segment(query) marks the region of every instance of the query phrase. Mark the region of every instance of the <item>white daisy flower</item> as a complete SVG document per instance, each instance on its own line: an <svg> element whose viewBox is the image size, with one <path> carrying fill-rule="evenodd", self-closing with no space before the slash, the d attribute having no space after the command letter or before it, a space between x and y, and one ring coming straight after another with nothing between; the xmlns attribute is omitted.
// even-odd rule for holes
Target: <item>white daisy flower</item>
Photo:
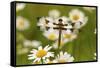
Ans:
<svg viewBox="0 0 100 68"><path fill-rule="evenodd" d="M23 17L22 16L18 16L16 19L16 28L21 31L22 31L28 28L29 26L29 21Z"/></svg>
<svg viewBox="0 0 100 68"><path fill-rule="evenodd" d="M39 47L38 50L34 49L30 52L33 54L27 55L30 57L27 59L31 60L35 60L32 62L41 62L39 61L43 62L40 60L45 60L45 59L50 57L54 57L54 56L53 52L49 52L49 51L52 47L51 48L48 44L46 47L42 48L42 46Z"/></svg>
<svg viewBox="0 0 100 68"><path fill-rule="evenodd" d="M81 22L75 23L74 28L77 28L78 29L82 27L87 23L88 19L88 17L85 17L83 22Z"/></svg>
<svg viewBox="0 0 100 68"><path fill-rule="evenodd" d="M62 34L65 41L68 42L73 40L77 38L77 34L76 34L72 32L70 31L72 30L67 30L62 32L64 33Z"/></svg>
<svg viewBox="0 0 100 68"><path fill-rule="evenodd" d="M58 38L58 34L59 34L57 30L52 29L48 29L50 30L44 32L43 35L50 40L57 40Z"/></svg>
<svg viewBox="0 0 100 68"><path fill-rule="evenodd" d="M58 61L58 63L62 63L69 62L73 62L74 61L74 57L71 56L71 55L66 52L64 53L63 54L62 50L56 58L56 61Z"/></svg>
<svg viewBox="0 0 100 68"><path fill-rule="evenodd" d="M16 6L16 10L17 12L24 9L26 4L22 3L17 3Z"/></svg>
<svg viewBox="0 0 100 68"><path fill-rule="evenodd" d="M54 10L49 11L49 16L55 19L59 17L60 16L60 12L59 11L54 9Z"/></svg>
<svg viewBox="0 0 100 68"><path fill-rule="evenodd" d="M40 18L38 23L37 24L38 27L39 25L41 30L45 30L47 26L48 27L52 27L53 25L53 19L50 17L44 17Z"/></svg>
<svg viewBox="0 0 100 68"><path fill-rule="evenodd" d="M36 48L40 46L42 43L40 41L34 40L32 42L32 46Z"/></svg>
<svg viewBox="0 0 100 68"><path fill-rule="evenodd" d="M94 7L83 7L84 10L91 12L97 8Z"/></svg>
<svg viewBox="0 0 100 68"><path fill-rule="evenodd" d="M73 24L74 22L75 24L75 26L74 24L75 28L80 28L86 24L88 20L88 19L84 14L83 12L77 9L73 9L71 12L70 10L69 17Z"/></svg>

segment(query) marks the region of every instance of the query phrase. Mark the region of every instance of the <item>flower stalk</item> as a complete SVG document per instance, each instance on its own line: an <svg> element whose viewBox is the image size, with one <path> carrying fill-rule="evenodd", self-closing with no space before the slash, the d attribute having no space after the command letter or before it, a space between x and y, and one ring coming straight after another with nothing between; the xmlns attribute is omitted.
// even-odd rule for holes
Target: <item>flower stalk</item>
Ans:
<svg viewBox="0 0 100 68"><path fill-rule="evenodd" d="M41 62L43 65L43 58L41 58Z"/></svg>

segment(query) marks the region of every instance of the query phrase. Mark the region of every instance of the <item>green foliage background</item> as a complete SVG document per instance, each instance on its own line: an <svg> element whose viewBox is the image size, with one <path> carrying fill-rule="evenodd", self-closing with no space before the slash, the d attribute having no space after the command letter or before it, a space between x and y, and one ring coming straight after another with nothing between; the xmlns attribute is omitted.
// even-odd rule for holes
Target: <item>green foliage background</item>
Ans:
<svg viewBox="0 0 100 68"><path fill-rule="evenodd" d="M78 35L77 39L73 40L72 42L66 43L62 49L63 51L67 51L70 54L75 58L74 62L87 61L93 61L94 54L96 51L96 34L94 34L94 31L96 27L96 10L94 10L91 12L84 10L82 7L78 6L69 6L65 5L67 6L59 5L51 5L35 4L26 4L26 7L22 10L16 13L17 16L22 16L26 18L30 21L30 25L29 29L23 31L19 31L16 29L17 38L16 42L17 42L16 48L18 49L16 49L18 52L19 48L23 47L23 41L24 39L33 40L37 40L41 41L43 46L48 45L46 44L50 44L52 47L51 43L52 45L53 41L51 41L46 38L42 35L42 33L38 27L37 29L37 25L36 27L38 21L37 18L40 17L44 16L48 16L48 12L53 9L56 9L60 11L62 17L63 16L68 16L69 12L73 9L79 9L84 12L85 15L88 16L88 22L82 29L81 27L81 31ZM32 63L32 61L28 60L28 57L29 53L25 53L27 54L20 55L16 55L16 64L19 65L27 65ZM34 48L30 48L30 50L32 49Z"/></svg>

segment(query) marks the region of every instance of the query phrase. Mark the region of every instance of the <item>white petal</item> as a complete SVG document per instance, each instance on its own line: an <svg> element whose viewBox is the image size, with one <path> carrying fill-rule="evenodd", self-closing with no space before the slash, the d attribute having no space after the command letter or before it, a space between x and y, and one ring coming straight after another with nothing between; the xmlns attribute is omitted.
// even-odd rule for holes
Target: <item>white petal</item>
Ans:
<svg viewBox="0 0 100 68"><path fill-rule="evenodd" d="M53 48L55 49L59 48L58 47L57 43L58 44L56 41L53 45Z"/></svg>
<svg viewBox="0 0 100 68"><path fill-rule="evenodd" d="M49 56L53 57L54 57L54 56L53 52L48 52L46 56L44 57L51 57Z"/></svg>
<svg viewBox="0 0 100 68"><path fill-rule="evenodd" d="M51 46L47 48L46 51L49 51L52 47Z"/></svg>
<svg viewBox="0 0 100 68"><path fill-rule="evenodd" d="M32 57L27 58L30 60L34 59L33 55Z"/></svg>
<svg viewBox="0 0 100 68"><path fill-rule="evenodd" d="M35 50L34 48L31 52L30 50L31 53L36 54L37 52L36 48Z"/></svg>
<svg viewBox="0 0 100 68"><path fill-rule="evenodd" d="M25 5L24 3L17 3L16 6L16 11L20 11L20 10L24 9Z"/></svg>
<svg viewBox="0 0 100 68"><path fill-rule="evenodd" d="M48 45L43 49L45 50L50 46Z"/></svg>
<svg viewBox="0 0 100 68"><path fill-rule="evenodd" d="M63 56L63 52L61 50L60 55L61 56Z"/></svg>
<svg viewBox="0 0 100 68"><path fill-rule="evenodd" d="M37 62L38 61L39 63L40 59L41 58L37 58L32 62Z"/></svg>
<svg viewBox="0 0 100 68"><path fill-rule="evenodd" d="M17 16L16 21L16 28L21 31L22 31L28 28L29 26L30 25L28 20L21 16Z"/></svg>
<svg viewBox="0 0 100 68"><path fill-rule="evenodd" d="M74 58L72 57L71 57L66 61L71 62L73 62Z"/></svg>
<svg viewBox="0 0 100 68"><path fill-rule="evenodd" d="M39 46L38 50L42 50L42 46Z"/></svg>
<svg viewBox="0 0 100 68"><path fill-rule="evenodd" d="M59 17L60 16L60 12L58 10L54 9L54 10L49 11L49 16L54 18L54 19Z"/></svg>

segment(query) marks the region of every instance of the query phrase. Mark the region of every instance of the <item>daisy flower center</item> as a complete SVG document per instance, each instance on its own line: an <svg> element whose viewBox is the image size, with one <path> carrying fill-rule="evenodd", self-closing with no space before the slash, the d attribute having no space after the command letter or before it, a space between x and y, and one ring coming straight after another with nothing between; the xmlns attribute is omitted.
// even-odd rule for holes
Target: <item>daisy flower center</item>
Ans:
<svg viewBox="0 0 100 68"><path fill-rule="evenodd" d="M73 18L73 20L78 20L80 18L79 15L74 15Z"/></svg>
<svg viewBox="0 0 100 68"><path fill-rule="evenodd" d="M47 53L45 50L39 50L36 55L36 56L40 58L44 57Z"/></svg>
<svg viewBox="0 0 100 68"><path fill-rule="evenodd" d="M64 34L64 37L67 38L71 38L71 35L69 34Z"/></svg>
<svg viewBox="0 0 100 68"><path fill-rule="evenodd" d="M24 21L22 20L20 20L19 25L19 27L22 27L20 28L24 27Z"/></svg>
<svg viewBox="0 0 100 68"><path fill-rule="evenodd" d="M52 40L54 40L56 37L54 33L53 33L51 34L50 34L48 38Z"/></svg>
<svg viewBox="0 0 100 68"><path fill-rule="evenodd" d="M64 59L59 59L58 62L63 63L67 61Z"/></svg>

